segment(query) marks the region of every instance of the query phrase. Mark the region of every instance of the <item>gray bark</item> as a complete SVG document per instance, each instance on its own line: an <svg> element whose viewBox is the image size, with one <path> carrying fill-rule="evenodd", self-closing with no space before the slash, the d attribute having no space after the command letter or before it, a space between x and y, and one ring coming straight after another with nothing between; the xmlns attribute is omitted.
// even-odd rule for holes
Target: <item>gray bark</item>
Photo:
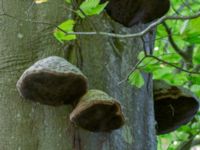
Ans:
<svg viewBox="0 0 200 150"><path fill-rule="evenodd" d="M146 74L144 76L146 83L141 89L137 89L131 86L126 82L119 85L118 82L124 79L136 62L137 55L143 48L142 42L140 38L118 40L106 37L98 36L82 36L78 37L78 41L71 43L73 46L63 45L59 44L52 36L53 29L46 25L14 19L4 15L0 17L0 92L0 149L5 150L69 150L73 149L90 150L152 150L156 149L153 105L151 76ZM69 113L72 108L68 106L58 107L52 107L39 104L24 100L20 97L16 89L16 83L23 71L37 60L52 55L56 55L65 57L78 66L79 66L88 78L90 88L100 89L106 92L120 101L126 118L126 123L121 129L108 133L92 133L73 126L69 123ZM65 20L70 14L66 17L66 12L65 5L63 0L50 0L46 3L39 5L31 5L32 1L12 0L4 0L4 8L7 13L22 19L30 18L33 20L38 20L57 24ZM75 30L82 31L92 31L91 20L97 30L122 33L131 33L140 31L143 27L142 25L128 29L110 21L107 16L103 15L99 17L96 16L77 25ZM152 41L154 36L146 37L147 41ZM152 42L146 44L147 49L152 46ZM113 42L116 47L111 44Z"/></svg>

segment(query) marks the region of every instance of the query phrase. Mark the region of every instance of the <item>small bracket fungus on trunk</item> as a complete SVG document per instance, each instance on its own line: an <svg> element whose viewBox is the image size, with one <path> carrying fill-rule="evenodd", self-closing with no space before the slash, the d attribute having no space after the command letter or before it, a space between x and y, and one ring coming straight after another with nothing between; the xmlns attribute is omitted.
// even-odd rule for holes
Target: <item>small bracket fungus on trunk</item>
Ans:
<svg viewBox="0 0 200 150"><path fill-rule="evenodd" d="M170 4L169 0L109 0L109 2L106 8L106 10L110 17L114 20L124 25L124 26L129 27L139 23L147 23L152 21L161 17L169 10ZM101 0L101 2L105 2L108 0Z"/></svg>
<svg viewBox="0 0 200 150"><path fill-rule="evenodd" d="M154 100L155 100L154 104L155 114L155 118L157 122L157 134L165 134L173 131L180 127L180 126L185 124L191 121L197 112L199 108L199 102L196 97L194 97L192 93L188 90L184 88L175 86L171 86L166 83L163 81L158 80L154 80Z"/></svg>
<svg viewBox="0 0 200 150"><path fill-rule="evenodd" d="M17 88L22 97L26 98L27 99L49 105L58 106L64 104L71 104L76 102L80 97L86 93L87 89L87 79L81 72L77 67L71 64L64 59L60 57L54 56L52 56L47 58L40 60L34 64L24 72L20 78L17 83Z"/></svg>
<svg viewBox="0 0 200 150"><path fill-rule="evenodd" d="M114 99L103 92L98 90L89 90L80 100L77 106L76 107L70 115L70 120L78 126L79 126L87 130L95 132L108 132L115 129L120 128L124 123L124 117L122 113L120 103L115 100Z"/></svg>

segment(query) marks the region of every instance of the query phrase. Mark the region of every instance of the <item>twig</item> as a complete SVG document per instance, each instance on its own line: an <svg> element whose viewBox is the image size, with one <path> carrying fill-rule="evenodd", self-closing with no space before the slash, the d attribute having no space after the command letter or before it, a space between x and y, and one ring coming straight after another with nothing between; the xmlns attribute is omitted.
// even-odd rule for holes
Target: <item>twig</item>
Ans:
<svg viewBox="0 0 200 150"><path fill-rule="evenodd" d="M165 22L162 23L168 35L168 39L171 45L176 52L186 61L188 60L186 55L185 54L178 46L175 42L172 36L171 30Z"/></svg>
<svg viewBox="0 0 200 150"><path fill-rule="evenodd" d="M153 28L160 24L166 20L180 20L184 21L182 20L194 19L200 17L200 11L195 14L190 16L165 16L159 19L155 22L149 25L147 28L140 32L131 34L119 34L104 32L97 32L99 33L95 32L70 32L66 34L70 34L87 35L98 35L96 34L100 35L112 37L121 38L127 38L140 37L146 34Z"/></svg>
<svg viewBox="0 0 200 150"><path fill-rule="evenodd" d="M3 15L14 19L28 22L42 24L48 25L54 27L63 32L67 35L99 35L111 37L120 38L129 38L140 37L146 34L152 29L158 25L162 23L167 20L183 20L194 19L200 17L200 11L190 16L164 16L151 24L145 29L142 31L137 33L129 34L120 34L105 32L73 32L67 32L62 29L56 25L51 23L39 21L33 21L29 19L26 20L22 19L18 19L15 17L11 15L5 13L1 14L0 15L1 16Z"/></svg>
<svg viewBox="0 0 200 150"><path fill-rule="evenodd" d="M142 59L137 62L135 66L134 66L126 77L126 78L122 80L119 82L118 81L118 85L119 85L127 81L130 75L137 69L138 69L138 67L144 60L145 58L146 60L147 56L144 56Z"/></svg>
<svg viewBox="0 0 200 150"><path fill-rule="evenodd" d="M131 70L128 74L125 79L122 80L118 83L119 85L128 80L129 76L137 69L140 69L140 67L137 67L147 58L153 58L158 61L162 63L175 68L183 72L185 72L191 74L196 74L200 75L200 72L194 71L190 71L182 68L171 63L161 59L155 56L151 55L147 55L145 56L140 60L136 63L136 64Z"/></svg>
<svg viewBox="0 0 200 150"><path fill-rule="evenodd" d="M152 55L148 55L147 57L156 59L157 60L169 66L171 66L181 71L191 74L199 74L200 76L200 72L192 71L187 70L177 66L171 63L161 59L157 57Z"/></svg>

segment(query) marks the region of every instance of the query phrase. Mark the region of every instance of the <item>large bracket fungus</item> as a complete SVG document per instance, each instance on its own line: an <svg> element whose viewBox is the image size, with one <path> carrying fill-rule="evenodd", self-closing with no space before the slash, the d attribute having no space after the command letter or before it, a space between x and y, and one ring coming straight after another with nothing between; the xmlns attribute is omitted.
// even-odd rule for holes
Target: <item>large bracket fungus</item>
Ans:
<svg viewBox="0 0 200 150"><path fill-rule="evenodd" d="M17 83L17 88L21 95L22 96L26 99L27 99L49 105L58 106L64 104L73 104L77 100L83 95L86 93L87 89L87 79L81 72L77 67L71 64L64 59L56 56L52 56L47 58L40 60L34 64L24 72L20 78Z"/></svg>
<svg viewBox="0 0 200 150"><path fill-rule="evenodd" d="M70 115L70 120L78 126L79 126L87 130L94 132L107 132L121 127L124 123L124 116L123 116L119 102L118 102L111 97L109 96L105 93L101 91L97 90L89 90L80 100L78 104L71 114Z"/></svg>
<svg viewBox="0 0 200 150"><path fill-rule="evenodd" d="M155 118L157 122L157 134L165 134L175 130L181 126L191 121L197 112L199 108L199 102L196 97L194 97L192 93L188 90L184 88L175 86L171 86L164 82L165 81L155 80L154 83L154 97L155 103L154 101L155 114Z"/></svg>
<svg viewBox="0 0 200 150"><path fill-rule="evenodd" d="M129 27L139 23L147 23L152 21L161 17L169 10L170 4L169 0L109 0L108 6L107 4L106 10L110 17L114 20L122 24L127 27ZM102 0L100 1L102 2L106 2L107 0Z"/></svg>

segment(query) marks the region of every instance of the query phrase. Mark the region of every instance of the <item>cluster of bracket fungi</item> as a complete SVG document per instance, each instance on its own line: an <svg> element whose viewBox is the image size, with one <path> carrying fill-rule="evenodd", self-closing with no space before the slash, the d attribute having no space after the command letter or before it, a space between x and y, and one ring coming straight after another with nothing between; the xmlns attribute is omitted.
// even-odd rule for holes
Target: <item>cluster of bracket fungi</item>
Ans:
<svg viewBox="0 0 200 150"><path fill-rule="evenodd" d="M85 75L75 66L71 64L63 58L52 56L38 61L25 71L17 82L17 88L21 96L29 100L52 106L57 106L69 104L75 106L70 115L70 121L82 128L94 132L108 132L121 127L125 121L121 108L121 104L116 100L103 91L93 89L88 91L87 84L88 81ZM198 101L188 90L178 87L171 86L161 81L154 81L154 99L155 117L157 124L156 131L157 129L157 134L164 134L173 131L182 125L188 123L192 119L199 109L199 105Z"/></svg>
<svg viewBox="0 0 200 150"><path fill-rule="evenodd" d="M120 127L124 124L124 118L123 114L121 110L121 106L119 102L104 92L99 90L87 90L87 79L79 69L64 59L56 56L52 56L47 58L40 60L34 64L24 72L20 78L17 83L17 88L21 96L26 99L30 100L44 104L54 106L58 106L68 104L76 107L73 110L70 115L70 121L79 126L90 131L97 132L105 132L110 131L116 129Z"/></svg>
<svg viewBox="0 0 200 150"><path fill-rule="evenodd" d="M26 99L41 103L42 104L54 106L67 105L75 106L70 115L70 121L82 128L94 132L107 132L121 127L125 121L121 108L121 104L116 100L103 91L97 90L88 90L87 81L88 83L87 77L76 67L63 58L55 56L52 56L38 61L25 71L17 82L17 88L21 96ZM164 82L154 80L154 103L156 126L157 134L165 134L175 130L182 125L187 123L192 120L199 108L199 103L196 97L189 91L181 87L171 86ZM127 27L130 27L139 23L148 23L163 16L169 9L170 5L169 0L109 0L108 4L106 7L106 11L111 18L117 22ZM101 0L102 3L108 0Z"/></svg>

